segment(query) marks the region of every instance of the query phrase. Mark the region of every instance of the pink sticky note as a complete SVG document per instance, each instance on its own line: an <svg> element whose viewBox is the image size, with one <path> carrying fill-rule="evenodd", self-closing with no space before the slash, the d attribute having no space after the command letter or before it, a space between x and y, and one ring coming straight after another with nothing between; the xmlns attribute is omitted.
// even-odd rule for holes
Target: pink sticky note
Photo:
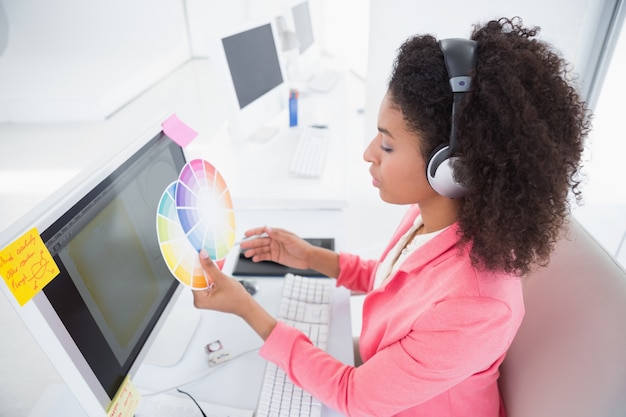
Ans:
<svg viewBox="0 0 626 417"><path fill-rule="evenodd" d="M198 133L192 129L181 121L174 113L167 119L162 123L162 127L165 134L171 139L175 142L182 147L186 146L194 140Z"/></svg>

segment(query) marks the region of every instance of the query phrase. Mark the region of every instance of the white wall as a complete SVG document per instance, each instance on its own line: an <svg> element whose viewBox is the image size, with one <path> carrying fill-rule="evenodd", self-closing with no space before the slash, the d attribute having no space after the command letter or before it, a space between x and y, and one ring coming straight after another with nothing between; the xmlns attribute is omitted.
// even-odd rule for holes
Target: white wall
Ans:
<svg viewBox="0 0 626 417"><path fill-rule="evenodd" d="M603 204L614 204L626 202L626 194L624 160L626 153L626 132L624 128L624 97L626 97L626 83L624 83L624 74L626 74L626 31L622 30L621 36L618 43L595 109L595 115L593 121L593 129L588 157L592 162L601 161L601 163L594 163L590 166L589 175L591 180L604 186L589 188L587 195L587 201Z"/></svg>
<svg viewBox="0 0 626 417"><path fill-rule="evenodd" d="M364 79L367 75L369 40L369 2L361 0L319 0L319 11L318 20L320 25L319 30L322 48L326 54L345 62L354 74Z"/></svg>
<svg viewBox="0 0 626 417"><path fill-rule="evenodd" d="M624 155L626 155L626 135L624 128L623 100L626 95L626 84L623 80L623 76L626 72L626 30L621 29L621 33L617 38L613 56L608 67L602 88L599 92L593 122L593 130L590 135L585 158L587 175L584 193L584 205L576 209L575 215L607 249L626 268L626 178L626 168L624 164Z"/></svg>
<svg viewBox="0 0 626 417"><path fill-rule="evenodd" d="M364 78L366 74L367 64L369 21L369 3L361 0L308 0L313 21L315 37L321 52L345 62L355 73ZM191 48L193 57L209 57L210 49L208 42L210 37L221 34L233 27L242 26L281 15L288 16L292 5L303 0L231 0L227 2L220 2L201 0L184 0L188 19Z"/></svg>
<svg viewBox="0 0 626 417"><path fill-rule="evenodd" d="M596 34L601 24L601 17L604 10L604 2L595 0L529 0L522 2L491 0L478 0L470 2L458 2L454 0L443 0L434 4L425 1L395 0L370 0L370 30L367 90L366 122L373 128L379 102L384 94L393 59L400 44L411 35L421 33L429 33L439 38L452 37L468 37L472 30L472 25L501 17L521 16L526 25L541 26L540 37L557 47L573 66L575 71L584 76L591 62L589 58L597 50Z"/></svg>
<svg viewBox="0 0 626 417"><path fill-rule="evenodd" d="M8 40L6 50L0 56L0 122L55 122L104 120L192 57L208 57L208 37L235 26L285 13L293 0L231 0L224 2L201 0L111 0L104 2L87 2L80 0L0 0L3 10L0 33L6 33L8 23ZM311 0L316 33L324 52L348 60L359 75L365 76L367 45L367 6L358 0Z"/></svg>
<svg viewBox="0 0 626 417"><path fill-rule="evenodd" d="M259 22L266 19L271 19L281 13L283 0L232 0L226 1L184 0L186 11L192 55L199 58L209 56L210 48L209 44L211 36L216 36L235 27L239 27L252 22Z"/></svg>
<svg viewBox="0 0 626 417"><path fill-rule="evenodd" d="M109 0L101 2L76 0L1 0L4 6L9 27L7 48L0 58L0 122L43 122L103 120L190 58L190 52L183 3L179 0Z"/></svg>

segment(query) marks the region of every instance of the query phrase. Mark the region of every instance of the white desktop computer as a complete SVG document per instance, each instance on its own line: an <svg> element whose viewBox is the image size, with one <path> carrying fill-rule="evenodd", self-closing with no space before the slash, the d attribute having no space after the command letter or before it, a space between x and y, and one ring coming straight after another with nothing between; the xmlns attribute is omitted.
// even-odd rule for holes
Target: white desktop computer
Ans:
<svg viewBox="0 0 626 417"><path fill-rule="evenodd" d="M291 0L286 3L287 8L283 11L283 15L277 18L283 40L286 33L293 33L297 42L297 48L284 51L286 72L291 85L300 89L325 93L331 90L341 77L340 71L328 68L323 63L320 39L316 33L314 11L310 0Z"/></svg>
<svg viewBox="0 0 626 417"><path fill-rule="evenodd" d="M299 64L302 69L310 68L318 64L321 57L320 46L315 34L311 10L308 0L298 0L293 3L291 7L291 13L295 31L298 42Z"/></svg>
<svg viewBox="0 0 626 417"><path fill-rule="evenodd" d="M110 161L73 180L43 203L32 218L27 214L22 222L25 228L36 227L60 271L58 275L22 307L15 307L18 313L88 416L103 416L126 377L135 373L148 351L182 287L169 271L160 252L155 227L156 209L165 186L176 180L185 162L183 150L160 130L160 125L129 146ZM190 324L198 318L189 317Z"/></svg>
<svg viewBox="0 0 626 417"><path fill-rule="evenodd" d="M248 139L265 142L279 132L270 122L287 107L289 96L283 73L282 63L277 50L278 40L274 22L269 21L251 23L219 34L215 34L211 42L209 59L225 90L225 105L228 110L231 136L236 139Z"/></svg>

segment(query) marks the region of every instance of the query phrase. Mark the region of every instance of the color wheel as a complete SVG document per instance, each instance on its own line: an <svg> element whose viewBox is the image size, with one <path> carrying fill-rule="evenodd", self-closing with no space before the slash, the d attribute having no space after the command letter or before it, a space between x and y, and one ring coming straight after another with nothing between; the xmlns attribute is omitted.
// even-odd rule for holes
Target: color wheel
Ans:
<svg viewBox="0 0 626 417"><path fill-rule="evenodd" d="M199 261L198 253L203 248L220 268L235 242L235 220L231 197L225 182L217 170L209 163L198 158L187 163L181 171L178 180L169 185L162 195L157 211L157 235L161 252L168 267L174 276L183 284L194 289L207 289L207 283Z"/></svg>

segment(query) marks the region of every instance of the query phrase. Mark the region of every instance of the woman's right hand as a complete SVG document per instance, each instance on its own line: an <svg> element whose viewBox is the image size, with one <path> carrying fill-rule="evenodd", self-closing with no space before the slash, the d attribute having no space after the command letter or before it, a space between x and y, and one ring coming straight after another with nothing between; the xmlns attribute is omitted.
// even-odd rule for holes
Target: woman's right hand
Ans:
<svg viewBox="0 0 626 417"><path fill-rule="evenodd" d="M241 249L244 250L244 256L251 258L254 262L267 261L273 261L292 268L305 269L310 268L309 260L309 256L314 246L293 233L283 229L266 227L252 228L244 233L246 237L264 234L264 237L259 237L241 242Z"/></svg>

